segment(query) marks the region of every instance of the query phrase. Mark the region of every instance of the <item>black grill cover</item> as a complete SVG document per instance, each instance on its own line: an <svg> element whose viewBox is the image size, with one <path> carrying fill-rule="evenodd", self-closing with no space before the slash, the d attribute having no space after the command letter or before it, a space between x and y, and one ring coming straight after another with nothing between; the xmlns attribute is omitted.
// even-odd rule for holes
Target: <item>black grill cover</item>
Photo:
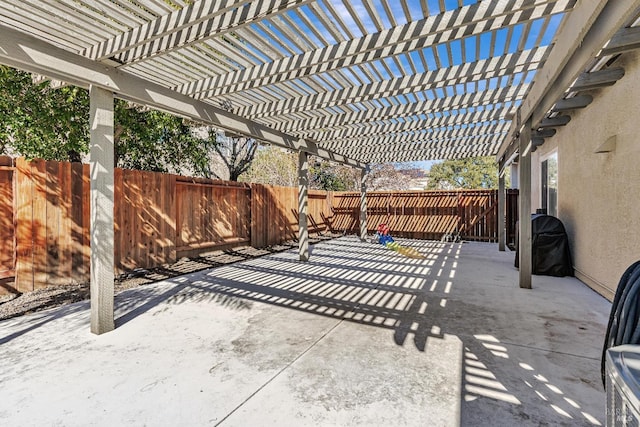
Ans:
<svg viewBox="0 0 640 427"><path fill-rule="evenodd" d="M532 273L538 275L559 276L573 276L573 269L572 265L568 239L565 229L562 223L559 219L552 216L540 214L532 214ZM518 247L516 250L515 265L518 268L519 258Z"/></svg>

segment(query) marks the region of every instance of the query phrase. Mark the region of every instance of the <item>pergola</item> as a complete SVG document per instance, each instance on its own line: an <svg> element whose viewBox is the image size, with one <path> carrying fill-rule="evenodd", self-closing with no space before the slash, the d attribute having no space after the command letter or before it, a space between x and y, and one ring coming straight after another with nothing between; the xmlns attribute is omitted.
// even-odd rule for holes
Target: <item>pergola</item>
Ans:
<svg viewBox="0 0 640 427"><path fill-rule="evenodd" d="M611 65L616 54L640 46L640 0L257 0L92 0L26 0L0 2L0 62L53 80L89 88L91 101L91 255L92 332L101 333L113 329L113 96L196 120L229 132L298 151L300 183L300 260L309 259L306 219L308 154L362 168L361 235L366 234L366 174L370 163L415 161L492 155L501 165L499 212L504 212L504 167L518 157L520 176L520 212L530 212L531 167L530 152L570 119L562 112L587 106L592 99L580 92L614 83L625 71ZM520 221L520 287L531 287L530 221ZM504 250L504 231L500 235L500 250ZM500 230L504 230L504 216L499 216Z"/></svg>

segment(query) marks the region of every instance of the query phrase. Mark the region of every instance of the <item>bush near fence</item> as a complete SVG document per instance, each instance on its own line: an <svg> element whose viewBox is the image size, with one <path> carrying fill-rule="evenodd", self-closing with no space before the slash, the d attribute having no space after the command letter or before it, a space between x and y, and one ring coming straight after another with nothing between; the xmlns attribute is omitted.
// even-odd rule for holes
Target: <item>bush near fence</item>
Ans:
<svg viewBox="0 0 640 427"><path fill-rule="evenodd" d="M133 170L116 169L114 176L114 252L116 274L138 268L149 268L174 262L183 256L193 256L208 250L245 245L264 247L298 238L298 188L220 181ZM88 281L89 277L89 255L90 189L89 166L78 163L0 158L0 246L0 279L15 276L13 291L26 292L46 286ZM497 192L489 190L443 192L372 192L367 195L369 232L373 233L380 222L388 223L394 236L426 239L439 239L446 235L458 235L467 240L497 241L496 203ZM360 193L309 190L308 223L310 233L335 232L358 232Z"/></svg>

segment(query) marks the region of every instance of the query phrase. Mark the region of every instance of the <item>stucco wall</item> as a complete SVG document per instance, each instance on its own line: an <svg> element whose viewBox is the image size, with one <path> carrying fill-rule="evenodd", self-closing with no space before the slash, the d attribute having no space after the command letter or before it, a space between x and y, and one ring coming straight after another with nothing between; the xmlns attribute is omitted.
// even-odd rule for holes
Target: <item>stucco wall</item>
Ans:
<svg viewBox="0 0 640 427"><path fill-rule="evenodd" d="M621 274L633 262L640 259L640 55L636 53L622 56L613 66L622 66L625 70L625 76L613 86L593 92L594 102L585 109L572 112L572 120L567 126L558 129L558 133L539 148L532 158L532 187L538 188L540 180L539 176L540 158L557 148L558 154L558 215L565 225L569 235L577 277L611 300ZM611 136L616 136L616 150L610 153L594 153ZM538 190L532 196L532 211L540 206L540 196Z"/></svg>

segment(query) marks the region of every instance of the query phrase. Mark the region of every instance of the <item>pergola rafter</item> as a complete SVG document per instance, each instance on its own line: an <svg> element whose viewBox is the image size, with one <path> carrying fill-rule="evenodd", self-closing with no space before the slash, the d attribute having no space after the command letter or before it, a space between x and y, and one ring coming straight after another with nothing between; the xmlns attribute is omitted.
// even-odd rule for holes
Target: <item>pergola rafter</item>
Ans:
<svg viewBox="0 0 640 427"><path fill-rule="evenodd" d="M490 2L483 2L446 12L404 25L324 48L292 56L253 68L236 71L226 74L183 84L176 87L179 92L191 95L199 99L205 99L293 79L308 75L368 62L385 57L415 50L418 46L430 46L446 41L519 24L545 16L563 12L572 6L575 0L537 0L533 2L524 0L513 0L494 4Z"/></svg>
<svg viewBox="0 0 640 427"><path fill-rule="evenodd" d="M312 139L318 141L337 141L350 138L358 137L379 136L416 130L432 130L452 126L467 124L472 124L509 119L505 115L506 111L502 110L484 110L470 113L445 115L439 114L435 116L422 119L416 119L391 122L387 120L383 122L377 121L371 123L336 127L326 131L317 131L301 132L302 135L306 135Z"/></svg>
<svg viewBox="0 0 640 427"><path fill-rule="evenodd" d="M388 107L352 112L340 115L327 113L322 117L317 117L299 120L292 116L289 120L270 124L271 128L293 133L305 129L324 129L351 124L355 124L373 120L381 120L406 117L432 112L442 112L507 102L513 102L523 99L528 87L522 85L514 87L505 87L498 89L480 91L459 95L412 103L400 104Z"/></svg>
<svg viewBox="0 0 640 427"><path fill-rule="evenodd" d="M460 137L471 137L506 132L510 122L504 122L498 123L491 122L465 127L446 129L440 129L433 131L418 131L395 134L378 138L379 137L373 137L341 140L334 143L323 144L328 148L333 149L340 149L340 151L348 155L352 155L364 152L370 153L379 151L383 152L397 146L404 148L411 144L419 144L425 141L435 141Z"/></svg>
<svg viewBox="0 0 640 427"><path fill-rule="evenodd" d="M96 44L84 50L81 54L95 60L102 60L110 58L121 64L127 64L168 52L211 37L227 33L236 28L270 16L284 9L304 3L311 0L272 0L265 2L249 2L241 0L205 0L195 2L185 7L141 25Z"/></svg>
<svg viewBox="0 0 640 427"><path fill-rule="evenodd" d="M411 75L360 85L354 85L341 90L325 91L309 96L299 96L268 103L252 104L238 110L238 114L256 119L288 114L300 111L305 111L341 105L375 99L413 93L435 88L465 84L471 81L487 80L508 75L536 70L540 62L544 60L547 51L545 47L502 56ZM233 96L225 97L234 100Z"/></svg>

